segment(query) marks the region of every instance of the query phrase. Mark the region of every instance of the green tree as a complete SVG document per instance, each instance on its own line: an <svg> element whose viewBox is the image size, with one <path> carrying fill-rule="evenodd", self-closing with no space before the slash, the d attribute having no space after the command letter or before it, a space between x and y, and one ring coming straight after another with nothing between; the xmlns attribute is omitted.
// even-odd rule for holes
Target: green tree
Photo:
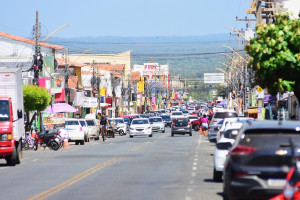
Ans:
<svg viewBox="0 0 300 200"><path fill-rule="evenodd" d="M257 25L256 29L257 37L252 39L246 49L250 57L250 64L255 72L255 84L257 84L264 88L267 88L270 94L274 95L278 92L293 91L298 99L300 101L300 19L290 19L288 14L280 14L276 16L276 22L272 24Z"/></svg>
<svg viewBox="0 0 300 200"><path fill-rule="evenodd" d="M50 102L51 97L47 90L34 85L27 85L23 86L24 105L24 109L27 115L26 130L30 130L31 129L31 125L36 115L36 112L33 116L31 120L29 120L29 113L33 111L37 111L39 113L38 114L48 106Z"/></svg>

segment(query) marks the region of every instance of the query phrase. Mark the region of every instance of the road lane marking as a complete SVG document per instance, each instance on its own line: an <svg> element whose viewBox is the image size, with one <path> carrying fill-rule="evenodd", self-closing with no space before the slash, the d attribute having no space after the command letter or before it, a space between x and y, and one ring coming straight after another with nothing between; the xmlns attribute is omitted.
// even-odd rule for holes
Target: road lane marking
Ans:
<svg viewBox="0 0 300 200"><path fill-rule="evenodd" d="M194 161L197 162L198 160L198 158L194 158Z"/></svg>
<svg viewBox="0 0 300 200"><path fill-rule="evenodd" d="M35 162L39 160L40 159L36 159L32 160L32 162Z"/></svg>
<svg viewBox="0 0 300 200"><path fill-rule="evenodd" d="M144 143L138 146L136 146L128 150L129 151L133 152L138 150L147 145L153 143L151 142L147 141L149 142L144 142ZM157 140L162 139L168 135L163 135L157 138L153 139L154 141Z"/></svg>
<svg viewBox="0 0 300 200"><path fill-rule="evenodd" d="M195 171L196 169L197 171L197 167L196 167L191 168Z"/></svg>
<svg viewBox="0 0 300 200"><path fill-rule="evenodd" d="M72 178L65 181L59 184L40 193L28 199L29 200L42 200L54 195L62 190L67 188L83 179L92 174L112 164L118 160L118 158L114 158L112 159L107 161L103 163L97 165L85 171L78 174Z"/></svg>
<svg viewBox="0 0 300 200"><path fill-rule="evenodd" d="M192 200L192 198L188 196L187 197L186 195L185 200Z"/></svg>
<svg viewBox="0 0 300 200"><path fill-rule="evenodd" d="M192 173L192 177L195 177L197 173L193 172Z"/></svg>

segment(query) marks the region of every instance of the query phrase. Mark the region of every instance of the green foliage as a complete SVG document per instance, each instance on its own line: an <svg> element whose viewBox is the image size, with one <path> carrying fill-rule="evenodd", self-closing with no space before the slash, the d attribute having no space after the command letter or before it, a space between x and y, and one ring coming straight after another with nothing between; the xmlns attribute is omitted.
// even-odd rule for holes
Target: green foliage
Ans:
<svg viewBox="0 0 300 200"><path fill-rule="evenodd" d="M35 111L39 111L38 112L42 111L49 105L51 97L47 90L34 85L27 85L23 86L24 105L25 112Z"/></svg>
<svg viewBox="0 0 300 200"><path fill-rule="evenodd" d="M288 14L280 14L276 16L276 22L273 24L266 24L257 26L256 29L257 37L252 39L246 49L250 57L249 66L250 64L255 72L255 80L257 84L264 88L267 88L270 94L274 95L278 92L293 91L298 90L298 83L294 83L300 80L300 19L290 19Z"/></svg>

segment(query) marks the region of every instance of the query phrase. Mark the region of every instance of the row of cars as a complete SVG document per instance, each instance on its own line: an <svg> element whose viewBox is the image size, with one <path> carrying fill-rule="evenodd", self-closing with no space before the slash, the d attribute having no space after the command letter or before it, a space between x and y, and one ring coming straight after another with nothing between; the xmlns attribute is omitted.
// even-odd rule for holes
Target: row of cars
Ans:
<svg viewBox="0 0 300 200"><path fill-rule="evenodd" d="M215 136L216 147L214 153L214 161L213 180L218 182L223 180L223 196L224 200L249 199L269 199L281 193L286 182L285 178L292 164L292 159L291 140L296 147L296 152L300 152L300 126L299 122L287 121L262 121L244 117L235 117L235 113L230 117L226 117L216 120L217 111L213 117L210 126L210 130ZM216 132L214 127L218 127ZM222 111L224 114L226 111Z"/></svg>

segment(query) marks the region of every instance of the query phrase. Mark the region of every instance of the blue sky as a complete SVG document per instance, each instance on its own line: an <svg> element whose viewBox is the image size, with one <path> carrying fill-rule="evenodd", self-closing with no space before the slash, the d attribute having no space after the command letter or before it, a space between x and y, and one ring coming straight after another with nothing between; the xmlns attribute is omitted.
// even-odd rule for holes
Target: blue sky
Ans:
<svg viewBox="0 0 300 200"><path fill-rule="evenodd" d="M49 1L39 0L12 0L1 2L0 14L1 18L0 23L0 31L24 37L31 37L32 28L35 23L35 11L39 10L39 17L42 24L42 35L46 36L62 25L70 23L72 25L61 30L54 35L57 37L61 37L106 36L194 36L221 33L229 33L230 31L226 27L230 26L235 28L244 27L245 23L235 21L236 16L242 17L246 17L246 9L250 7L251 0L79 0L53 0Z"/></svg>

